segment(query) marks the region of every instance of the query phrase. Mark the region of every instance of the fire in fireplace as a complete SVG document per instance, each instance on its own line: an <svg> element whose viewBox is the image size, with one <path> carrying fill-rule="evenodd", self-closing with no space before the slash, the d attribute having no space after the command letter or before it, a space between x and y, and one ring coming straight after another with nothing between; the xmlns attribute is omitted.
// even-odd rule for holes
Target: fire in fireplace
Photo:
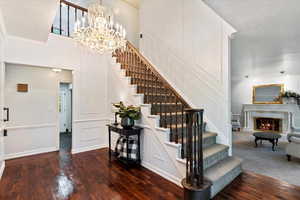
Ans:
<svg viewBox="0 0 300 200"><path fill-rule="evenodd" d="M267 131L280 132L282 131L282 121L281 119L273 118L254 118L254 126L255 130L263 131Z"/></svg>

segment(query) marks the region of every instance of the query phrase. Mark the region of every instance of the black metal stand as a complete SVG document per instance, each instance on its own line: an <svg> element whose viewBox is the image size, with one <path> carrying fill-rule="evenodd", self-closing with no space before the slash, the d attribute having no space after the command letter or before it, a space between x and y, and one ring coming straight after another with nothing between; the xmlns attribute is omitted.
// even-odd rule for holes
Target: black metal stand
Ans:
<svg viewBox="0 0 300 200"><path fill-rule="evenodd" d="M187 185L186 179L183 179L181 183L184 188L184 199L187 200L209 200L210 198L211 187L211 183L208 181L204 181L203 185L200 187L193 187L188 184Z"/></svg>
<svg viewBox="0 0 300 200"><path fill-rule="evenodd" d="M126 158L118 158L119 161L128 166L139 166L141 162L140 143L140 137L141 131L143 128L135 126L131 129L125 129L119 125L110 124L106 126L108 126L109 140L109 160L111 161L112 150L111 149L111 132L113 132L117 133L126 137L127 145L128 148L129 144L128 145L129 137L130 136L137 136L138 140L138 156L137 160L133 160L129 159L129 154L128 149L127 147L127 151Z"/></svg>

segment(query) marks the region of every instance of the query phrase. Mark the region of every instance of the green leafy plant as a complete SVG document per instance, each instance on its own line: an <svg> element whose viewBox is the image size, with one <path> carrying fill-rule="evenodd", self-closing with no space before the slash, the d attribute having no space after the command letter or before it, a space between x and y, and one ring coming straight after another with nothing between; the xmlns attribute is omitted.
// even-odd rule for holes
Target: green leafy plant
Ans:
<svg viewBox="0 0 300 200"><path fill-rule="evenodd" d="M298 98L296 99L300 98L300 94L297 93L292 91L287 91L281 94L283 95L280 96L287 98Z"/></svg>
<svg viewBox="0 0 300 200"><path fill-rule="evenodd" d="M127 117L134 120L139 120L140 118L141 113L140 108L141 107L136 107L132 105L128 106L125 106L123 102L122 101L119 103L115 103L112 105L118 109L119 110L115 113L121 117L119 118L123 118Z"/></svg>

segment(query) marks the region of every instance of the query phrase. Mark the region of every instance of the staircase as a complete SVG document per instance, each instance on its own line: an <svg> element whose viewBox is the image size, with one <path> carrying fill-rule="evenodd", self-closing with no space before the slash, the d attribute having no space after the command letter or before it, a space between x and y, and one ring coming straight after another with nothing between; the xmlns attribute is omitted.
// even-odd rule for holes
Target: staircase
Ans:
<svg viewBox="0 0 300 200"><path fill-rule="evenodd" d="M167 142L171 144L180 144L175 146L179 146L179 156L176 160L184 171L185 170L186 160L186 136L187 130L185 109L191 108L189 105L177 92L156 70L138 51L134 46L128 43L125 51L116 51L114 54L118 63L120 63L122 69L126 72L125 75L130 78L132 85L136 85L137 93L142 94L144 103L145 104L151 104L151 116L159 116L159 126L170 131L169 137ZM241 160L235 157L229 157L228 151L229 147L222 144L216 144L217 133L215 133L203 130L203 159L204 177L208 180L212 182L211 195L211 199L220 191L233 180L242 172L241 165Z"/></svg>

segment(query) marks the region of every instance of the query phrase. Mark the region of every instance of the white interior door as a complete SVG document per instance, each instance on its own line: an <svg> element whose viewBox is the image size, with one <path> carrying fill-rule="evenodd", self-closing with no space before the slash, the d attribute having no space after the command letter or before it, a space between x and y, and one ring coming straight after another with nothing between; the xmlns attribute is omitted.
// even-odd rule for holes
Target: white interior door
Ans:
<svg viewBox="0 0 300 200"><path fill-rule="evenodd" d="M60 98L59 102L60 106L59 110L60 112L60 132L68 132L66 131L71 132L71 93L70 84L69 84L64 83L60 84Z"/></svg>

